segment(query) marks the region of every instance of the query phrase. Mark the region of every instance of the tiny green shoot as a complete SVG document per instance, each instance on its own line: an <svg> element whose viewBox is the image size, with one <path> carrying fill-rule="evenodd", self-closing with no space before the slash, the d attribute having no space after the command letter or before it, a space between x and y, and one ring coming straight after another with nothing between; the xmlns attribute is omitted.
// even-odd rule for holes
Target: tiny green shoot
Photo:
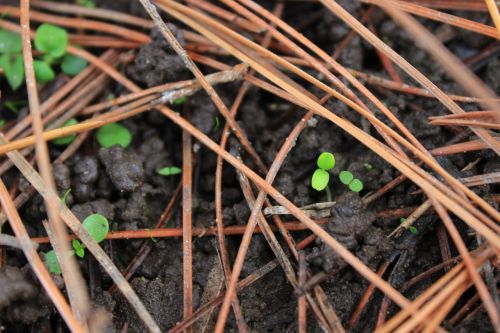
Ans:
<svg viewBox="0 0 500 333"><path fill-rule="evenodd" d="M156 172L160 175L165 176L169 176L176 175L182 173L182 169L178 168L180 167L172 166L168 166L161 168Z"/></svg>
<svg viewBox="0 0 500 333"><path fill-rule="evenodd" d="M92 0L77 0L77 4L84 7L88 8L92 8L91 9L96 7L94 1Z"/></svg>
<svg viewBox="0 0 500 333"><path fill-rule="evenodd" d="M120 124L116 123L110 123L99 128L96 132L96 137L98 142L102 147L107 148L117 144L122 146L123 148L127 148L130 144L132 140L132 136L128 128Z"/></svg>
<svg viewBox="0 0 500 333"><path fill-rule="evenodd" d="M343 170L345 171L341 171L339 175L339 178L342 183L346 185L349 185L353 179L354 178L352 173L349 171Z"/></svg>
<svg viewBox="0 0 500 333"><path fill-rule="evenodd" d="M61 273L62 275L62 271L55 252L54 250L51 250L45 253L45 262L49 270L49 272L60 275Z"/></svg>
<svg viewBox="0 0 500 333"><path fill-rule="evenodd" d="M413 234L417 234L418 232L417 228L415 226L411 225L410 227L409 225L408 231ZM400 222L401 224L405 222L406 220L406 218L402 218L404 217L400 218Z"/></svg>
<svg viewBox="0 0 500 333"><path fill-rule="evenodd" d="M350 182L349 187L349 189L354 192L360 192L363 188L363 183L358 179L354 179Z"/></svg>
<svg viewBox="0 0 500 333"><path fill-rule="evenodd" d="M37 49L43 53L49 55L53 58L58 58L64 55L65 53L68 42L68 34L65 29L59 27L51 24L44 23L38 27L35 34L34 43Z"/></svg>
<svg viewBox="0 0 500 333"><path fill-rule="evenodd" d="M335 165L335 159L333 154L328 152L325 152L321 153L317 160L317 162L318 168L322 169L326 171L333 169Z"/></svg>
<svg viewBox="0 0 500 333"><path fill-rule="evenodd" d="M216 116L215 119L215 125L212 132L214 133L217 132L220 127L220 120L218 116Z"/></svg>
<svg viewBox="0 0 500 333"><path fill-rule="evenodd" d="M313 188L317 191L321 191L327 187L329 180L329 173L326 171L322 169L317 169L313 174L311 183Z"/></svg>
<svg viewBox="0 0 500 333"><path fill-rule="evenodd" d="M63 59L61 63L61 67L62 71L70 76L74 76L78 74L84 69L86 68L88 63L85 59L69 54L67 54Z"/></svg>
<svg viewBox="0 0 500 333"><path fill-rule="evenodd" d="M75 139L77 135L75 134L71 134L69 135L52 140L51 143L56 144L54 145L66 146L72 143ZM63 127L74 125L75 125L79 122L76 119L72 118L68 120L63 124Z"/></svg>
<svg viewBox="0 0 500 333"><path fill-rule="evenodd" d="M109 223L107 219L103 215L99 214L92 214L87 217L82 223L83 227L87 230L93 239L98 243L102 242L106 237L109 231ZM85 246L75 239L72 242L73 247L77 256L83 258L84 254L84 250Z"/></svg>
<svg viewBox="0 0 500 333"><path fill-rule="evenodd" d="M33 64L36 78L39 83L45 83L54 79L56 75L52 65L56 62L61 64L61 70L72 77L77 74L87 66L87 61L81 58L66 53L66 49L68 44L68 32L63 28L47 23L39 25L35 33L34 42L36 49L42 54L34 60ZM16 33L1 29L0 32L0 67L4 69L5 76L12 90L16 90L20 87L24 80L25 75L24 70L24 63L22 53L22 44L21 37Z"/></svg>
<svg viewBox="0 0 500 333"><path fill-rule="evenodd" d="M3 119L0 119L0 129L4 127L6 123L7 122Z"/></svg>
<svg viewBox="0 0 500 333"><path fill-rule="evenodd" d="M64 192L62 198L61 196L61 201L65 206L66 204L67 198L70 192L71 192L71 188L68 189Z"/></svg>
<svg viewBox="0 0 500 333"><path fill-rule="evenodd" d="M369 163L364 163L364 167L369 170L373 169L373 166Z"/></svg>
<svg viewBox="0 0 500 333"><path fill-rule="evenodd" d="M82 223L83 227L87 230L93 239L98 243L99 243L105 239L109 231L109 222L103 215L99 214L92 214L87 217ZM51 250L45 254L45 262L50 272L57 274L61 274L61 268L56 256L55 251ZM72 240L72 245L75 253L78 257L83 258L85 253L85 247L80 241L75 239L76 240Z"/></svg>
<svg viewBox="0 0 500 333"><path fill-rule="evenodd" d="M351 191L356 192L360 192L363 188L363 184L361 180L357 179L354 178L353 174L349 171L344 170L339 173L339 178L342 183L348 186Z"/></svg>
<svg viewBox="0 0 500 333"><path fill-rule="evenodd" d="M182 96L182 97L176 99L172 102L176 105L180 105L187 101L187 96Z"/></svg>
<svg viewBox="0 0 500 333"><path fill-rule="evenodd" d="M311 181L311 187L317 191L321 191L326 188L328 190L327 186L328 186L330 176L329 175L328 170L332 170L335 165L335 159L333 154L328 152L323 152L318 156L317 163L318 169L316 169L312 176Z"/></svg>

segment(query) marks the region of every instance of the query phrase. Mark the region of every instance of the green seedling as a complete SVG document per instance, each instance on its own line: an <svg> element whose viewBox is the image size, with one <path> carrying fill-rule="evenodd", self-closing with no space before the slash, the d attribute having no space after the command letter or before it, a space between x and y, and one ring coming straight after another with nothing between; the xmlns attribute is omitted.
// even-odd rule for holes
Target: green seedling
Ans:
<svg viewBox="0 0 500 333"><path fill-rule="evenodd" d="M77 0L77 4L84 7L88 8L92 8L91 9L96 7L94 1L92 0Z"/></svg>
<svg viewBox="0 0 500 333"><path fill-rule="evenodd" d="M0 129L1 129L5 126L6 122L4 119L0 119Z"/></svg>
<svg viewBox="0 0 500 333"><path fill-rule="evenodd" d="M180 167L172 166L168 166L162 168L157 171L158 174L164 176L169 176L176 175L182 173L182 169L178 168Z"/></svg>
<svg viewBox="0 0 500 333"><path fill-rule="evenodd" d="M408 231L413 234L417 234L418 232L417 228L415 226L411 225L410 227L409 225ZM400 223L403 223L407 220L404 218L400 218Z"/></svg>
<svg viewBox="0 0 500 333"><path fill-rule="evenodd" d="M330 177L328 171L332 169L335 165L335 159L333 154L328 152L324 152L320 154L317 160L317 165L318 167L313 174L311 181L311 185L314 189L318 191L322 191L323 189L327 188L329 181Z"/></svg>
<svg viewBox="0 0 500 333"><path fill-rule="evenodd" d="M75 139L77 135L75 134L70 134L70 135L58 138L51 141L51 143L56 144L54 145L66 146L72 143ZM79 124L77 120L73 118L72 118L68 120L63 124L63 127Z"/></svg>
<svg viewBox="0 0 500 333"><path fill-rule="evenodd" d="M359 179L355 179L352 173L349 171L344 170L340 172L339 176L339 180L344 184L348 186L351 191L356 192L360 192L363 188L363 184Z"/></svg>
<svg viewBox="0 0 500 333"><path fill-rule="evenodd" d="M87 217L82 223L83 227L87 230L93 239L98 243L102 242L106 237L109 231L109 223L107 219L103 215L99 214L92 214ZM74 249L77 256L83 258L84 254L84 250L85 246L78 240L72 240L72 245Z"/></svg>
<svg viewBox="0 0 500 333"><path fill-rule="evenodd" d="M46 253L45 254L45 263L51 273L58 274L58 275L62 274L61 268L54 250L51 250Z"/></svg>
<svg viewBox="0 0 500 333"><path fill-rule="evenodd" d="M99 214L92 214L85 219L82 224L94 240L98 243L102 242L106 237L109 231L109 222L103 215ZM55 251L51 250L45 254L45 262L50 272L57 274L61 274L61 268L56 256ZM75 253L78 257L83 258L85 254L85 246L78 240L73 240L72 245Z"/></svg>
<svg viewBox="0 0 500 333"><path fill-rule="evenodd" d="M132 140L132 136L128 128L120 124L116 123L110 123L99 128L96 133L96 138L98 142L102 147L107 148L117 144L122 146L123 148L127 148L130 144Z"/></svg>
<svg viewBox="0 0 500 333"><path fill-rule="evenodd" d="M2 68L5 76L12 90L16 90L20 87L24 80L24 64L21 52L22 50L22 42L21 38L18 34L5 30L0 30L0 68Z"/></svg>
<svg viewBox="0 0 500 333"><path fill-rule="evenodd" d="M176 99L172 102L176 105L180 105L187 101L187 96L182 96L182 97Z"/></svg>
<svg viewBox="0 0 500 333"><path fill-rule="evenodd" d="M87 61L81 58L72 55L66 54L66 50L68 43L68 34L66 30L54 25L44 23L38 27L35 33L34 43L37 50L42 54L34 60L33 65L37 81L42 84L55 79L55 72L52 66L56 63L61 63L61 70L68 75L73 76L77 74L87 66ZM22 42L21 38L18 34L5 30L0 30L0 66L4 71L8 82L12 90L16 90L20 87L24 80L24 63L22 55Z"/></svg>
<svg viewBox="0 0 500 333"><path fill-rule="evenodd" d="M71 188L68 189L64 192L62 198L61 196L61 201L65 206L66 204L67 198L70 192L71 192Z"/></svg>
<svg viewBox="0 0 500 333"><path fill-rule="evenodd" d="M218 116L216 116L215 119L215 125L212 131L213 133L217 132L220 127L220 120Z"/></svg>

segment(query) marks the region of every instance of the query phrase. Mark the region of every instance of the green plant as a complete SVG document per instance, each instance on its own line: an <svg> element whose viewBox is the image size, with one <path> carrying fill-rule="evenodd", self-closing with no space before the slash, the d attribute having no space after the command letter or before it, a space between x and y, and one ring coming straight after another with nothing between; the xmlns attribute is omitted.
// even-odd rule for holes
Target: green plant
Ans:
<svg viewBox="0 0 500 333"><path fill-rule="evenodd" d="M54 250L51 250L46 253L45 254L45 263L51 273L57 274L61 274L62 273L61 268Z"/></svg>
<svg viewBox="0 0 500 333"><path fill-rule="evenodd" d="M93 239L98 243L102 242L106 237L109 231L109 223L107 219L103 215L99 214L92 214L87 217L82 223L83 227L87 230ZM83 258L84 254L84 250L85 246L78 240L72 240L72 245L74 249L77 256Z"/></svg>
<svg viewBox="0 0 500 333"><path fill-rule="evenodd" d="M73 76L77 74L87 66L87 61L81 58L72 55L66 54L66 50L68 43L68 35L65 29L59 27L54 25L44 23L39 26L35 33L34 43L36 48L42 55L33 61L33 65L37 82L44 83L52 80L56 77L52 66L56 63L61 62L61 70L68 75ZM13 90L18 89L24 80L24 63L22 55L22 42L21 38L18 34L5 30L0 30L0 67L4 69L5 75L9 84Z"/></svg>
<svg viewBox="0 0 500 333"><path fill-rule="evenodd" d="M109 222L103 215L99 214L92 214L87 217L82 223L83 227L87 230L93 239L98 243L102 242L106 237L109 231ZM61 269L60 265L58 261L54 250L49 250L45 255L45 262L50 272L57 274L61 274ZM80 241L76 239L72 241L72 245L75 253L78 257L83 258L85 253L85 247Z"/></svg>
<svg viewBox="0 0 500 333"><path fill-rule="evenodd" d="M72 189L70 188L68 189L64 192L62 198L61 196L61 201L65 206L66 204L67 198Z"/></svg>
<svg viewBox="0 0 500 333"><path fill-rule="evenodd" d="M83 6L89 8L94 8L96 7L94 1L92 0L77 0L77 4L81 6Z"/></svg>
<svg viewBox="0 0 500 333"><path fill-rule="evenodd" d="M174 166L169 166L161 168L157 172L158 174L164 176L168 176L180 174L182 171L183 170L178 167Z"/></svg>
<svg viewBox="0 0 500 333"><path fill-rule="evenodd" d="M349 171L344 170L339 173L339 178L342 183L348 186L351 191L356 192L360 192L363 188L363 183L359 179L355 179L352 173Z"/></svg>
<svg viewBox="0 0 500 333"><path fill-rule="evenodd" d="M0 68L4 69L4 74L12 90L17 90L24 80L24 65L21 52L22 50L22 42L21 38L18 34L5 30L0 30Z"/></svg>
<svg viewBox="0 0 500 333"><path fill-rule="evenodd" d="M329 179L329 175L328 170L332 170L335 165L335 159L333 154L328 152L323 152L318 156L317 163L318 169L316 169L312 176L311 181L311 185L315 190L320 191L328 187Z"/></svg>
<svg viewBox="0 0 500 333"><path fill-rule="evenodd" d="M127 148L130 144L132 140L132 136L128 128L124 126L117 123L110 123L99 128L96 132L96 138L99 144L103 147L108 148L112 146L117 144L122 146L123 148Z"/></svg>
<svg viewBox="0 0 500 333"><path fill-rule="evenodd" d="M187 101L187 96L182 96L182 97L176 99L172 102L176 105L180 105Z"/></svg>
<svg viewBox="0 0 500 333"><path fill-rule="evenodd" d="M414 226L412 225L408 227L408 231L413 234L417 234L418 232L417 228ZM400 223L403 223L407 220L404 218L400 218Z"/></svg>
<svg viewBox="0 0 500 333"><path fill-rule="evenodd" d="M70 135L58 138L51 141L53 144L58 145L66 146L72 143L75 139L77 135L75 134L70 134ZM71 118L64 123L62 127L71 126L71 125L75 125L79 122L76 119L72 118Z"/></svg>

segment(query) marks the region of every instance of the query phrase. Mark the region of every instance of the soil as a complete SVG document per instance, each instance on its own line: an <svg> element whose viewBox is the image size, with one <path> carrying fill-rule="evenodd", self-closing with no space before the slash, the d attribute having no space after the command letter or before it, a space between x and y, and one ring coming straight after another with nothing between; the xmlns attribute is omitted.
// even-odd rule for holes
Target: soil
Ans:
<svg viewBox="0 0 500 333"><path fill-rule="evenodd" d="M315 118L303 132L282 167L275 183L278 191L299 206L327 200L324 192L317 192L310 187L310 176L316 167L315 159L323 151L334 152L337 163L332 173L331 193L336 203L324 228L372 269L377 270L384 260L392 261L390 281L395 287L442 261L435 229L436 216L426 214L416 222L417 234L407 233L395 240L386 238L400 222L399 218L380 218L376 213L384 210L419 205L424 199L413 184L405 182L368 206L360 198L391 181L398 173L354 139L325 119ZM56 184L61 196L70 189L66 203L81 220L92 213L101 213L111 221L113 231L153 228L180 180L179 176L163 177L155 172L163 166L182 166L181 130L154 110L123 122L133 133L133 142L126 150L118 146L100 149L92 136L73 157L63 164L53 165ZM21 252L7 249L6 263L0 271L0 322L5 332L65 332L65 326L29 269ZM166 330L182 319L182 245L179 239L145 239L153 248L131 279L132 286L162 329ZM279 267L239 294L242 312L249 327L255 332L296 332L297 296ZM278 150L303 113L269 94L252 88L239 111L238 120L266 165L271 165ZM322 286L345 328L368 283L322 242L318 241L305 250L308 267L315 273L326 272L331 273ZM444 108L433 100L372 88L380 98L428 149L442 146L457 133L442 127L429 127L426 116L446 114ZM137 50L136 59L123 70L128 77L144 87L190 78L182 63L157 31L150 32L153 42ZM112 282L90 255L80 261L94 305L105 307L114 316L109 332L119 331L126 326L129 332L146 332L145 328L135 313L119 293L109 293ZM413 42L407 34L377 10L372 21L379 34L397 51L447 92L464 93ZM216 156L196 142L193 195L193 226L211 227L215 224L213 193ZM199 307L211 271L219 262L216 241L212 236L193 239L194 307ZM454 176L463 177L500 170L499 158L488 151L440 157L439 162ZM239 187L235 171L226 165L223 171L223 212L225 225L246 224L250 212ZM330 53L351 30L325 10L319 20L300 31ZM217 109L201 91L190 98L177 111L189 110L193 124L219 142L222 127L216 128ZM345 66L387 77L373 47L355 37L338 61ZM247 277L275 257L262 235L253 237L240 278ZM120 269L124 269L137 252L144 240L115 240L103 242L103 247ZM20 212L31 236L45 235L40 222L46 215L41 197L35 194ZM489 41L456 29L457 35L446 45L460 56L465 57L478 53ZM383 295L377 291L366 307L360 320L350 332L373 331ZM486 315L480 310L472 319L452 328L456 332L493 332ZM500 88L499 60L493 59L474 69L494 90ZM146 17L137 1L99 0L96 5ZM327 103L327 108L378 136L359 116L340 102L332 100ZM303 18L296 13L316 13L322 7L309 3L289 3L284 15L288 22L297 23ZM349 191L337 178L340 170L349 170L364 183L364 190L358 194ZM216 87L227 106L233 101L240 84L232 83ZM405 292L406 297L414 298L440 276L436 274ZM235 257L240 241L239 237L231 236L226 238L231 261ZM469 235L465 225L456 221L470 249L477 247L475 238ZM482 196L496 192L492 185L484 185L473 189ZM179 206L167 226L180 227L181 214ZM349 1L339 1L358 17L361 7ZM323 332L311 315L308 319L308 332ZM226 327L226 332L237 332L232 313ZM458 171L477 158L482 160L466 172ZM475 13L473 19L489 21L487 14ZM434 32L441 26L425 20L426 26ZM51 146L51 157L60 155L61 147ZM308 236L307 231L293 234L298 241ZM183 41L182 31L171 26L179 40ZM22 192L29 186L21 179L19 188ZM124 88L117 86L110 89L118 95ZM39 249L45 253L51 248L46 245ZM231 146L238 149L238 144L232 139ZM388 312L393 313L398 309L391 306ZM413 82L401 73L405 82ZM252 166L251 160L244 157L246 163ZM470 110L477 106L463 105ZM452 247L452 257L458 254Z"/></svg>

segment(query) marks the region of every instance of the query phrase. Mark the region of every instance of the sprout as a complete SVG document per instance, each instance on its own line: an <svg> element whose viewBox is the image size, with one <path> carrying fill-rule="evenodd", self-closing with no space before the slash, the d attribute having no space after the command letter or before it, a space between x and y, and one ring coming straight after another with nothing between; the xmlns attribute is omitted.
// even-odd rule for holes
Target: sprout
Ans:
<svg viewBox="0 0 500 333"><path fill-rule="evenodd" d="M355 179L352 173L349 171L344 170L340 172L339 177L340 180L343 184L348 185L349 189L354 192L360 192L363 188L363 184L360 179Z"/></svg>
<svg viewBox="0 0 500 333"><path fill-rule="evenodd" d="M58 138L51 141L53 144L57 145L61 145L66 146L72 143L75 139L77 135L75 134L70 134L70 135ZM75 125L79 122L76 119L72 118L68 120L63 124L63 127L74 125Z"/></svg>
<svg viewBox="0 0 500 333"><path fill-rule="evenodd" d="M179 167L173 166L168 166L162 168L157 171L158 174L164 176L168 176L180 174L182 171Z"/></svg>
<svg viewBox="0 0 500 333"><path fill-rule="evenodd" d="M54 25L45 23L38 27L35 34L34 43L37 49L50 57L54 58L58 58L64 55L65 53L68 42L68 34L64 29Z"/></svg>
<svg viewBox="0 0 500 333"><path fill-rule="evenodd" d="M71 76L74 76L78 74L86 67L88 63L85 59L70 54L66 54L68 55L65 55L61 63L61 68L63 72Z"/></svg>
<svg viewBox="0 0 500 333"><path fill-rule="evenodd" d="M176 105L180 105L184 103L186 100L187 102L187 96L183 96L181 97L176 99L172 102Z"/></svg>
<svg viewBox="0 0 500 333"><path fill-rule="evenodd" d="M325 152L321 153L317 160L317 164L319 168L324 170L327 171L332 169L335 165L335 159L333 154L328 152Z"/></svg>
<svg viewBox="0 0 500 333"><path fill-rule="evenodd" d="M109 231L109 222L103 215L99 214L92 214L87 217L82 224L83 226L97 243L99 243L105 239ZM61 268L53 249L45 254L45 262L50 272L57 274L61 274ZM85 253L85 247L80 241L76 239L72 241L72 245L75 253L78 257L83 258Z"/></svg>
<svg viewBox="0 0 500 333"><path fill-rule="evenodd" d="M324 152L319 155L317 162L318 169L315 170L311 179L311 185L315 190L320 191L324 190L326 187L327 193L328 198L331 196L328 191L329 175L328 170L332 170L335 164L335 159L333 154L328 152Z"/></svg>
<svg viewBox="0 0 500 333"><path fill-rule="evenodd" d="M363 183L358 179L354 179L350 182L349 187L349 189L354 192L360 192L363 188Z"/></svg>
<svg viewBox="0 0 500 333"><path fill-rule="evenodd" d="M318 169L313 173L311 184L314 189L318 191L321 191L327 187L329 180L329 173L326 171L322 169Z"/></svg>
<svg viewBox="0 0 500 333"><path fill-rule="evenodd" d="M339 178L342 183L346 185L349 185L353 179L354 178L352 173L344 170L345 171L341 171L339 175Z"/></svg>
<svg viewBox="0 0 500 333"><path fill-rule="evenodd" d="M129 146L132 140L132 136L129 130L124 126L117 123L110 123L99 128L96 133L96 137L99 144L104 148L108 148L114 145L118 144L125 148Z"/></svg>

